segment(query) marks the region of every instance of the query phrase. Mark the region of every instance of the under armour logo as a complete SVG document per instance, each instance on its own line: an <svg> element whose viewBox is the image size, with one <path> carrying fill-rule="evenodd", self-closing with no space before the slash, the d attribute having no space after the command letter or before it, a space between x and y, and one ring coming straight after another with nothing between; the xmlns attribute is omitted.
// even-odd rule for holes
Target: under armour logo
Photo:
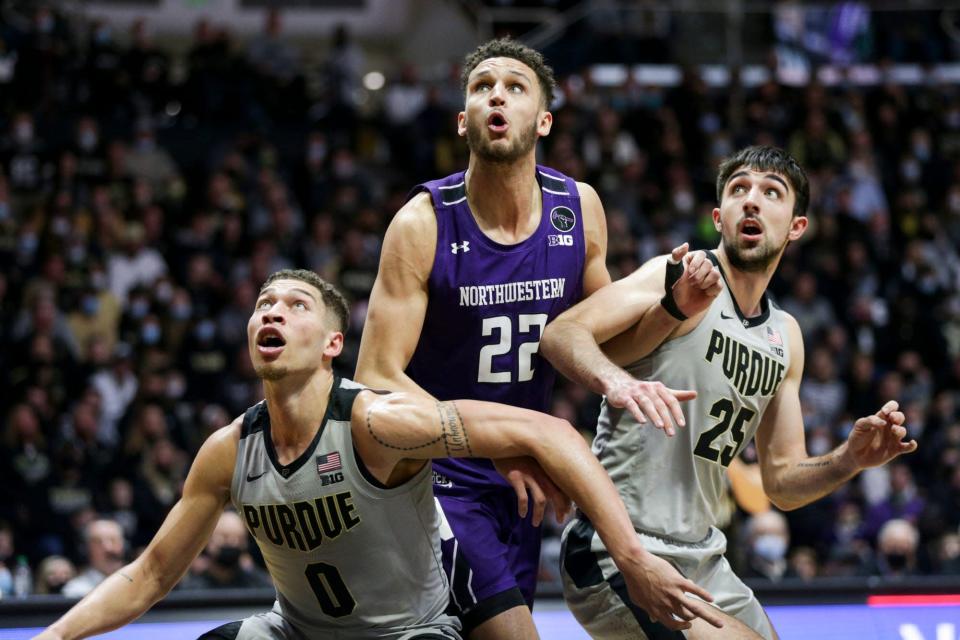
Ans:
<svg viewBox="0 0 960 640"><path fill-rule="evenodd" d="M469 252L470 248L469 247L469 241L464 241L459 244L455 243L451 243L451 253L456 254L460 251L465 252L463 253Z"/></svg>

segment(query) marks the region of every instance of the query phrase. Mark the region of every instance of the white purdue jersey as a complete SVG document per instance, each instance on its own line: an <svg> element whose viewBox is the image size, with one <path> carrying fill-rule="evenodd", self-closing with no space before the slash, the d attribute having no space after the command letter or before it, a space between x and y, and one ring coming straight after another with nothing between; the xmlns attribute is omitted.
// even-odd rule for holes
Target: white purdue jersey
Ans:
<svg viewBox="0 0 960 640"><path fill-rule="evenodd" d="M760 316L744 319L726 286L695 329L687 335L667 341L649 355L626 368L637 379L660 381L669 388L697 390L697 398L681 404L688 426L677 429L674 438L648 424L639 425L629 412L611 407L604 400L593 449L620 492L636 529L668 542L699 543L702 551L724 552L725 538L715 527L725 490L725 469L754 435L763 413L784 378L789 365L789 348L785 313L763 297Z"/></svg>
<svg viewBox="0 0 960 640"><path fill-rule="evenodd" d="M248 409L244 417L230 497L260 548L277 590L277 603L273 609L303 637L356 639L419 637L418 630L438 632L428 637L457 638L458 623L444 614L449 596L447 579L441 565L439 526L441 521L432 492L430 464L401 486L386 490L364 468L354 451L350 420L353 402L362 386L339 377L334 380L328 407L318 434L302 456L288 465L279 464L270 435L270 420L265 402Z"/></svg>

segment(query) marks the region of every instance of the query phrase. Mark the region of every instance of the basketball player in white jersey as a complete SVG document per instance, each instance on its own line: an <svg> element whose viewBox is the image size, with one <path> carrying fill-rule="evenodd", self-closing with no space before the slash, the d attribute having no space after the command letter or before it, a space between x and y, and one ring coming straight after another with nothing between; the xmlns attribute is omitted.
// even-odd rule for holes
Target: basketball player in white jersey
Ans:
<svg viewBox="0 0 960 640"><path fill-rule="evenodd" d="M876 414L857 420L846 442L824 456L807 455L798 391L803 369L804 351L798 322L767 299L766 289L788 243L801 238L807 227L808 182L805 173L792 157L774 147L749 147L722 162L717 182L718 207L713 210L713 221L722 238L717 250L685 255L680 265L661 255L567 311L546 328L540 351L564 374L606 396L593 449L619 489L641 543L713 594L715 605L769 640L777 635L753 593L733 573L725 558L726 539L715 525L724 488L724 471L755 434L763 487L773 504L788 511L823 497L867 467L879 466L918 447L916 441L905 442L904 415L893 400L883 405ZM595 639L741 637L731 624L721 631L704 627L697 621L684 633L655 624L626 597L623 581L587 515L581 515L565 530L563 560L564 594L573 613ZM648 397L635 389L661 383L669 387L697 390L697 397L683 405L687 428L670 438L648 426L634 399ZM714 268L723 282L709 279Z"/></svg>
<svg viewBox="0 0 960 640"><path fill-rule="evenodd" d="M432 494L429 458L459 456L533 456L554 482L590 516L637 601L657 603L653 614L674 628L685 628L698 616L722 627L722 616L702 601L682 595L684 590L709 600L709 594L684 578L681 595L661 577L667 564L640 546L615 488L577 432L567 423L533 411L480 401L436 401L424 394L375 392L333 374L332 362L342 349L348 306L337 290L311 271L285 270L270 276L261 290L248 325L248 346L254 367L264 382L265 400L207 439L196 456L181 497L142 556L113 574L39 637L69 639L105 632L136 619L176 584L207 541L223 509L231 502L260 547L278 593L272 611L219 627L201 637L209 639L315 638L413 640L459 639L459 622L444 613L449 600L449 584L440 560L441 517Z"/></svg>

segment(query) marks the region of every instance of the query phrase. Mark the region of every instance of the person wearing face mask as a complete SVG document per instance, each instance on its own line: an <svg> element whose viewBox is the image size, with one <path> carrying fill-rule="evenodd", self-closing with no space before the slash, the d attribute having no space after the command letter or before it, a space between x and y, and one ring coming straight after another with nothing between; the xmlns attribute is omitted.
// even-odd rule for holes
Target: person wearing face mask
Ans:
<svg viewBox="0 0 960 640"><path fill-rule="evenodd" d="M746 578L761 578L776 581L784 577L787 567L786 556L789 545L789 531L786 519L780 511L771 510L754 515L747 523L747 538L748 548L746 556L746 566L740 575Z"/></svg>
<svg viewBox="0 0 960 640"><path fill-rule="evenodd" d="M885 523L878 534L875 574L888 578L901 578L916 574L916 554L919 541L919 534L915 526L907 520L896 518Z"/></svg>
<svg viewBox="0 0 960 640"><path fill-rule="evenodd" d="M41 562L37 570L36 593L46 595L56 595L61 593L66 583L76 576L76 568L70 560L62 556L54 555L46 558Z"/></svg>
<svg viewBox="0 0 960 640"><path fill-rule="evenodd" d="M179 589L211 589L273 587L273 583L265 572L254 564L248 552L248 533L241 518L235 511L225 511L221 515L202 556L194 564L194 568L201 567L195 572L191 572L180 582Z"/></svg>

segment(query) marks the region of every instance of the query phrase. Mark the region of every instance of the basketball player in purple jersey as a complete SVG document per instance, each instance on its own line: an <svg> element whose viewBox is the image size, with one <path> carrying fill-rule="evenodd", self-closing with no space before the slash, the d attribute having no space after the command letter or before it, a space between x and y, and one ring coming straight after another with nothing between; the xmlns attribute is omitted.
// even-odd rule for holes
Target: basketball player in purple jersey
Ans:
<svg viewBox="0 0 960 640"><path fill-rule="evenodd" d="M593 188L535 163L536 140L550 132L553 74L539 53L506 38L485 43L466 58L462 75L466 107L458 116L458 134L467 139L470 155L468 170L418 186L386 231L377 280L372 290L356 374L357 380L371 387L398 391L422 389L440 400L462 397L493 401L548 412L555 371L537 352L544 325L582 298L611 282L605 263L606 231L603 208ZM531 614L539 557L543 489L553 488L535 471L516 460L509 485L487 459L447 460L434 461L434 489L455 537L444 541L444 562L451 579L452 600L471 639L524 639L537 637ZM646 394L636 396L641 410L659 427L683 421L678 401L694 397L693 392L675 392L653 383ZM653 590L666 590L681 599L691 584L668 564L651 561L649 574ZM527 488L537 504L533 514L527 514Z"/></svg>

